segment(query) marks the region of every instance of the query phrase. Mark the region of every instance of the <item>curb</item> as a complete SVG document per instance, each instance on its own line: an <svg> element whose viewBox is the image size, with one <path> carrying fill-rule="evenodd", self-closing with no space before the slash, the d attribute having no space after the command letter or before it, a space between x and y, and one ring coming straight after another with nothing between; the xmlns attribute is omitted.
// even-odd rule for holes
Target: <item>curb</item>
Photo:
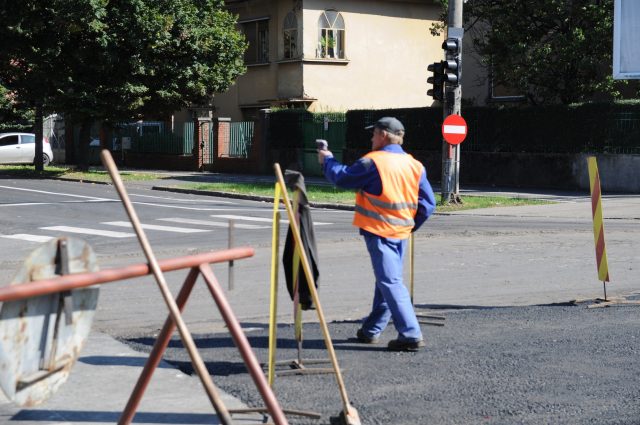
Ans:
<svg viewBox="0 0 640 425"><path fill-rule="evenodd" d="M237 199L257 201L273 203L273 198L269 197L254 195L246 195L227 192L211 191L207 191L192 189L184 189L159 186L152 186L151 190L200 195L223 197ZM354 211L354 206L349 205L310 202L309 205L314 208L321 208L343 210L350 211Z"/></svg>
<svg viewBox="0 0 640 425"><path fill-rule="evenodd" d="M84 183L92 184L111 185L113 184L109 182L100 181L88 180L69 178L61 177L54 177L53 180Z"/></svg>

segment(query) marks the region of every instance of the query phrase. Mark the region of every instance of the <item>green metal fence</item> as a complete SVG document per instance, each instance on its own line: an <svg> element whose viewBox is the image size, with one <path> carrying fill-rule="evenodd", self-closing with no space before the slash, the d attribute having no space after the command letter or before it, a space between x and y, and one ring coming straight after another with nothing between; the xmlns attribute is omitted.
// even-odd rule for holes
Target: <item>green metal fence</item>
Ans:
<svg viewBox="0 0 640 425"><path fill-rule="evenodd" d="M129 137L131 143L130 148L130 152L143 153L173 154L178 155L187 155L191 154L193 143L193 138L191 135L191 143L185 143L185 134L176 134L170 131L154 133L147 133L139 134L134 130L127 129L118 132L118 137Z"/></svg>
<svg viewBox="0 0 640 425"><path fill-rule="evenodd" d="M308 175L313 175L317 176L322 175L322 171L318 162L315 139L323 139L328 141L330 149L338 161L342 161L342 156L346 143L346 137L345 137L347 125L346 121L338 122L334 122L324 119L318 123L318 120L303 122L302 126L303 134L303 152L302 157L303 171Z"/></svg>
<svg viewBox="0 0 640 425"><path fill-rule="evenodd" d="M254 121L245 121L243 122L231 122L230 127L230 135L228 148L227 152L229 157L238 158L248 158L250 153L254 134Z"/></svg>

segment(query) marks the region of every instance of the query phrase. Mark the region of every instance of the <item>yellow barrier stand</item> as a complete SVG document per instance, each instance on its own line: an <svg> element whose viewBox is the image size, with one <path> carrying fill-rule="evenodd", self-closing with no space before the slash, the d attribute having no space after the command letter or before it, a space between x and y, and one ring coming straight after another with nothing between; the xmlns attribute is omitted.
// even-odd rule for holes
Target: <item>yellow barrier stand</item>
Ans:
<svg viewBox="0 0 640 425"><path fill-rule="evenodd" d="M280 187L279 191L276 188L276 194L281 193L286 209L290 227L295 241L296 251L300 257L300 261L309 287L310 294L316 309L324 339L339 389L340 394L343 404L343 409L340 413L339 420L345 425L361 425L360 421L358 411L350 404L331 338L329 332L315 285L315 282L308 259L304 250L297 221L296 221L293 209L289 199L283 176L279 164L275 163L274 168L277 179L276 185ZM275 364L270 363L269 367L272 371ZM275 201L279 202L280 198L277 195ZM272 281L272 285L278 283ZM272 265L277 262L272 261ZM272 296L274 291L272 287Z"/></svg>
<svg viewBox="0 0 640 425"><path fill-rule="evenodd" d="M280 197L280 186L276 183L275 188L272 236L272 251L271 274L270 297L270 310L269 333L269 352L268 356L269 360L268 369L268 383L273 389L274 378L275 346L277 339L277 298L278 266L279 229L280 215L279 209Z"/></svg>
<svg viewBox="0 0 640 425"><path fill-rule="evenodd" d="M303 359L302 354L303 329L302 322L302 309L299 300L299 269L301 261L299 247L295 244L292 261L293 291L294 296L293 303L294 333L297 345L297 358L293 360L275 361L277 345L276 342L277 337L275 329L277 325L276 320L277 305L273 304L270 322L273 329L270 333L269 348L270 346L269 356L270 360L268 376L270 377L270 385L273 385L274 376L333 373L333 368L310 368L305 365L316 364L329 363L330 359ZM278 251L279 239L274 236L273 241L272 256L272 274L275 267L277 269L279 261ZM299 204L300 194L299 190L294 190L293 213L294 217L298 217ZM272 287L271 291L272 299L277 299L277 271L271 282ZM278 205L279 203L279 196L282 190L277 183ZM279 227L279 215L277 224L274 215L274 229ZM277 366L287 366L287 370L277 370ZM295 222L299 225L298 221Z"/></svg>

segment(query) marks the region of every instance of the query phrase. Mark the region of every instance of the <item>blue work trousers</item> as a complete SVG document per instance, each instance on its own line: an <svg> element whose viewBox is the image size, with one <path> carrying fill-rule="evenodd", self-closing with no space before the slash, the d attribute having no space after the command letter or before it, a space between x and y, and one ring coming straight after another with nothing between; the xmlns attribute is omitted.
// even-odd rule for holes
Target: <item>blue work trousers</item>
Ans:
<svg viewBox="0 0 640 425"><path fill-rule="evenodd" d="M416 315L407 289L403 283L403 261L408 239L396 239L380 237L367 232L363 234L371 259L376 281L372 310L368 317L363 320L362 329L365 335L371 337L377 336L385 329L391 317L398 334L398 339L406 341L416 341L422 339L422 335Z"/></svg>

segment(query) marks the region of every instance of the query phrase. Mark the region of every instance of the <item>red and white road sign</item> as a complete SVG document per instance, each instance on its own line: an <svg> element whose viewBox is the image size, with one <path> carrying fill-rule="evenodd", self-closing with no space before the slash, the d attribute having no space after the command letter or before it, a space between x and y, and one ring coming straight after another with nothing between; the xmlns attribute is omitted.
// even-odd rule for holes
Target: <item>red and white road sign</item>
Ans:
<svg viewBox="0 0 640 425"><path fill-rule="evenodd" d="M463 142L466 137L467 133L467 125L465 120L459 115L453 114L455 115L449 115L444 121L442 125L442 134L444 138L448 143L453 145L457 145Z"/></svg>

